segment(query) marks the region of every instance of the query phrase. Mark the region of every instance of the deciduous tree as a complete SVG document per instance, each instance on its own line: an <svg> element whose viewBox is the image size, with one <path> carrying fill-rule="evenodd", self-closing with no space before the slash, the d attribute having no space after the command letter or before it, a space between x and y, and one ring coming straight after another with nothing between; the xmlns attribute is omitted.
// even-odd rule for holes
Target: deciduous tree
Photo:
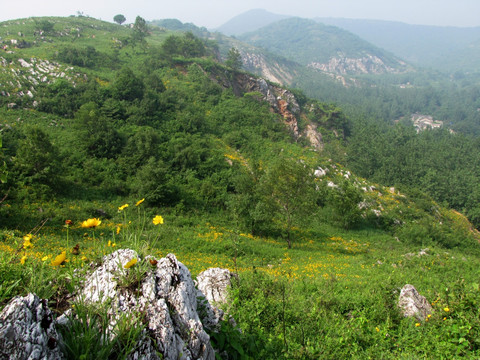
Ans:
<svg viewBox="0 0 480 360"><path fill-rule="evenodd" d="M120 25L124 23L126 20L125 16L121 14L118 14L114 16L113 20Z"/></svg>

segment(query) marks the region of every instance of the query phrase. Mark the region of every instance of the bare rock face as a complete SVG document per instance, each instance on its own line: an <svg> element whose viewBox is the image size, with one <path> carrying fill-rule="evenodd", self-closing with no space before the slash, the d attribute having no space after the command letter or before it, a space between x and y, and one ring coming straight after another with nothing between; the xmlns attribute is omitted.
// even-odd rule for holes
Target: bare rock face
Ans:
<svg viewBox="0 0 480 360"><path fill-rule="evenodd" d="M0 359L8 359L55 360L64 358L58 347L59 336L55 328L52 314L47 305L47 301L39 298L32 293L25 297L16 297L6 306L0 314Z"/></svg>
<svg viewBox="0 0 480 360"><path fill-rule="evenodd" d="M413 285L407 284L402 289L399 297L398 306L402 312L405 317L411 317L413 316L422 321L427 317L427 315L431 314L432 308L425 297L419 294Z"/></svg>

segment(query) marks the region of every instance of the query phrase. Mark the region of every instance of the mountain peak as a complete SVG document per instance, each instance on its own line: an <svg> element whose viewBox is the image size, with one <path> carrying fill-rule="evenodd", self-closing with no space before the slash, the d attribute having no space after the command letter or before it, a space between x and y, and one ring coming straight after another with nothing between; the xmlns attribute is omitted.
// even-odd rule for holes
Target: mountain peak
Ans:
<svg viewBox="0 0 480 360"><path fill-rule="evenodd" d="M229 36L235 35L234 36L240 35L244 33L253 31L277 21L291 17L292 16L287 15L283 15L271 13L264 9L253 9L236 16L215 30Z"/></svg>

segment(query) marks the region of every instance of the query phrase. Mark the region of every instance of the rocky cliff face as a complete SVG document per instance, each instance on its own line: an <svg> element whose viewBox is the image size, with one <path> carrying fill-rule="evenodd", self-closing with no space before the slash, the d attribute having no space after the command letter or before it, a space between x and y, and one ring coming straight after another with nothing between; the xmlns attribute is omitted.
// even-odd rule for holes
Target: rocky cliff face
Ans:
<svg viewBox="0 0 480 360"><path fill-rule="evenodd" d="M287 85L291 84L296 74L296 72L283 64L269 60L263 55L258 53L248 52L243 52L242 57L242 61L245 69L250 72L257 74L266 79L272 82L280 84Z"/></svg>
<svg viewBox="0 0 480 360"><path fill-rule="evenodd" d="M233 87L236 94L240 96L246 93L257 93L261 94L261 100L268 102L271 107L272 111L282 116L283 120L295 139L299 139L303 137L307 138L314 149L322 151L323 147L322 134L317 131L317 126L312 123L307 125L303 131L299 131L298 121L302 115L301 109L295 96L292 92L279 86L271 84L262 78L257 78L244 74L237 74Z"/></svg>

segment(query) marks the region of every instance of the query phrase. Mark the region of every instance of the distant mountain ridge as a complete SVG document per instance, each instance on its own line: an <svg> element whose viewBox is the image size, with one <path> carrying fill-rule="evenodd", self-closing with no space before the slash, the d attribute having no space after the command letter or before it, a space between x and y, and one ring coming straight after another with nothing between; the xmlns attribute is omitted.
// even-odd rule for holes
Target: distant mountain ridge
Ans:
<svg viewBox="0 0 480 360"><path fill-rule="evenodd" d="M218 28L213 30L222 33L229 36L237 36L243 34L247 32L258 30L260 28L277 21L285 19L292 16L286 15L282 15L271 13L263 9L253 9L239 15L233 18Z"/></svg>
<svg viewBox="0 0 480 360"><path fill-rule="evenodd" d="M365 41L385 50L406 61L419 66L450 72L454 72L458 70L467 72L480 71L480 27L471 27L467 28L420 25L414 25L392 21L334 18L316 17L314 21L327 25L335 26L356 35ZM291 18L293 16L273 14L265 10L254 9L237 16L215 30L226 34L244 38L247 33L257 31L261 28L269 26L279 21Z"/></svg>
<svg viewBox="0 0 480 360"><path fill-rule="evenodd" d="M449 27L418 25L413 25L400 22L372 20L333 18L314 18L319 22L339 27L355 34L377 46L387 50L406 60L419 65L433 67L443 70L448 70L459 65L462 69L469 70L480 67L478 60L480 56L480 49L473 44L480 42L480 27L463 28L459 27Z"/></svg>
<svg viewBox="0 0 480 360"><path fill-rule="evenodd" d="M373 45L353 34L337 27L321 24L313 20L298 18L288 18L270 24L255 31L244 34L237 38L255 46L260 47L303 65L325 72L346 75L391 73L400 73L410 69L406 63L385 51Z"/></svg>

